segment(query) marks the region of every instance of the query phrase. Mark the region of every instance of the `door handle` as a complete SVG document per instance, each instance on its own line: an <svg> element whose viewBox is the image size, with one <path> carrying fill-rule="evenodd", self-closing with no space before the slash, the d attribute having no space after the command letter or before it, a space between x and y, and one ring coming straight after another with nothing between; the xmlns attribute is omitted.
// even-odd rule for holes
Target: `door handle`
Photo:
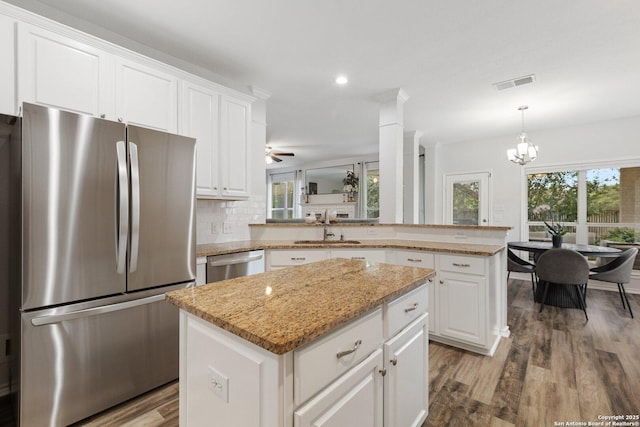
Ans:
<svg viewBox="0 0 640 427"><path fill-rule="evenodd" d="M127 166L125 141L116 141L116 155L117 165L116 163L117 177L116 179L118 195L116 202L118 207L116 209L117 221L116 244L116 270L118 274L125 274L126 252L129 221L129 208L128 204L129 198L129 192L127 174Z"/></svg>
<svg viewBox="0 0 640 427"><path fill-rule="evenodd" d="M86 317L113 312L144 305L164 300L166 295L160 294L144 298L103 306L79 310L67 313L54 315L36 317L30 320L33 326L42 326L76 319Z"/></svg>
<svg viewBox="0 0 640 427"><path fill-rule="evenodd" d="M138 152L137 145L131 142L130 143L129 154L131 165L131 255L129 268L130 272L135 272L137 267L139 248L140 222L140 194L139 171Z"/></svg>

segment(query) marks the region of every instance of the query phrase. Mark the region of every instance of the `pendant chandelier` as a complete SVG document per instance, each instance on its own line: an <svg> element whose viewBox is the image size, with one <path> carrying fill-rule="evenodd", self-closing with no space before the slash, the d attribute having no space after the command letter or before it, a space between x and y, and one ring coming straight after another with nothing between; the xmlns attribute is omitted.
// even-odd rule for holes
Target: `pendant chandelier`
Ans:
<svg viewBox="0 0 640 427"><path fill-rule="evenodd" d="M518 108L522 114L522 129L520 134L518 137L519 141L516 148L507 150L507 157L512 162L521 165L534 161L537 157L538 151L538 146L534 145L527 135L524 129L524 111L528 109L528 106L522 106Z"/></svg>

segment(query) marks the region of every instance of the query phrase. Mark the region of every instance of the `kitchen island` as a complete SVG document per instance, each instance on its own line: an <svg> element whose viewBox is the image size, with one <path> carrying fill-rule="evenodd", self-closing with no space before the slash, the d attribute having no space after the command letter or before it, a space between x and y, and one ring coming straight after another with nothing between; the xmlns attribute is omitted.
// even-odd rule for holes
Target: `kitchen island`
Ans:
<svg viewBox="0 0 640 427"><path fill-rule="evenodd" d="M325 426L353 421L353 425L382 425L383 415L389 424L418 425L426 418L428 405L428 379L427 282L436 273L431 269L343 259L331 259L324 261L184 290L167 294L167 300L180 308L180 425L289 426L311 425L322 419Z"/></svg>

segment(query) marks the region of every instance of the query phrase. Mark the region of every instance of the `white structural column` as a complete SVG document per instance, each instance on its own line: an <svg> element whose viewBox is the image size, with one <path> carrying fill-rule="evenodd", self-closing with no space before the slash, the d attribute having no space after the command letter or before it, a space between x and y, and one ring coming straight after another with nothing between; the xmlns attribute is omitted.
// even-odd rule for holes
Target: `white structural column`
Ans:
<svg viewBox="0 0 640 427"><path fill-rule="evenodd" d="M419 141L422 133L418 131L404 132L403 151L403 181L404 185L403 194L403 223L408 224L419 224L419 208L420 196L419 191L420 187L419 178Z"/></svg>
<svg viewBox="0 0 640 427"><path fill-rule="evenodd" d="M436 164L435 160L438 156L440 148L440 143L433 143L425 146L425 222L427 224L442 224L443 220L442 209L436 211L435 206L442 206L443 202L442 191L443 185L442 180L442 176Z"/></svg>
<svg viewBox="0 0 640 427"><path fill-rule="evenodd" d="M380 177L379 202L380 210L379 219L380 223L402 223L403 219L403 105L409 97L402 89L394 89L379 96L378 100L380 104L379 139L379 163Z"/></svg>

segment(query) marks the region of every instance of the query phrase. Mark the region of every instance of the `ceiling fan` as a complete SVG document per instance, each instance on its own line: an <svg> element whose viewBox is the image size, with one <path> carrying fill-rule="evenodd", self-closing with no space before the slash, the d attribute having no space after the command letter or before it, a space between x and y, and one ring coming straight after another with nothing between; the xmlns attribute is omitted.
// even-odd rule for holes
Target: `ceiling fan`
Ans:
<svg viewBox="0 0 640 427"><path fill-rule="evenodd" d="M277 162L281 162L283 160L278 157L283 156L294 156L294 153L288 152L273 152L271 146L266 146L265 150L266 162L268 164L272 163L273 161Z"/></svg>

